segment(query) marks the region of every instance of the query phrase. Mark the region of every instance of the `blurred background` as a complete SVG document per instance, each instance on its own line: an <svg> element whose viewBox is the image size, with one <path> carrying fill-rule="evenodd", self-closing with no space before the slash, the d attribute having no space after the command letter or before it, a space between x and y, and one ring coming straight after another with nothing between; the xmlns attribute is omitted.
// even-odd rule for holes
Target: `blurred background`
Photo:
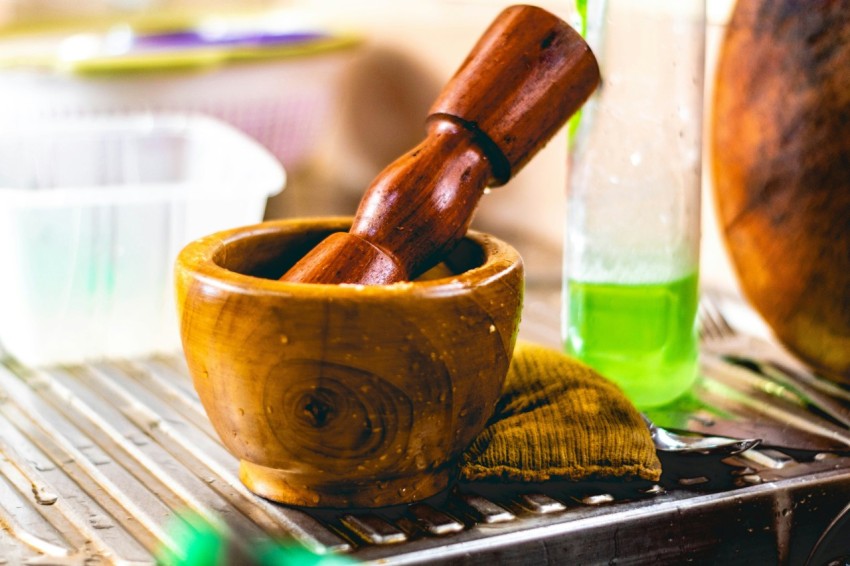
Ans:
<svg viewBox="0 0 850 566"><path fill-rule="evenodd" d="M234 105L256 106L257 89L266 89L264 100L278 96L284 100L300 89L310 92L311 105L293 101L294 117L285 115L288 110L272 109L255 121L304 121L310 112L310 123L281 124L288 149L272 148L282 159L288 175L287 189L268 203L267 218L308 215L351 214L368 182L388 163L422 139L424 118L430 104L490 20L510 2L494 0L423 0L415 2L375 0L0 0L1 53L7 64L14 60L19 65L36 54L49 55L60 40L75 32L104 32L120 22L154 30L185 22L230 22L310 28L357 39L344 47L287 59L287 65L267 65L269 74L276 73L284 78L276 82L244 84L242 90L231 86L240 77L230 77L215 68L189 68L172 72L222 74L216 81L204 81L204 89L230 89ZM534 279L560 278L560 252L563 238L567 140L563 131L507 186L494 191L483 200L473 226L499 235L520 247ZM733 286L728 264L716 235L708 186L704 207L703 280L716 285ZM711 85L711 72L717 44L732 0L707 0L709 15L707 85ZM537 3L569 20L574 17L574 2L545 0ZM206 97L215 93L195 92L191 103L203 111ZM14 101L6 101L4 112L17 112ZM26 88L45 88L48 83L33 81ZM18 95L31 101L35 93L24 93L18 85ZM72 81L74 70L55 71ZM53 105L58 103L60 87L54 84ZM706 182L710 182L707 159L704 163ZM263 138L249 127L249 134Z"/></svg>

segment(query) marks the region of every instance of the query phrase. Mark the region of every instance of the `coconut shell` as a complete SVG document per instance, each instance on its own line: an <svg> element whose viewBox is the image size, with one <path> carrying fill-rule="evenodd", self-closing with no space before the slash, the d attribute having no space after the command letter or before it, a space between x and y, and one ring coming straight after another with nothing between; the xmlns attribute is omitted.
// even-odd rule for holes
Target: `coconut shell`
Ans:
<svg viewBox="0 0 850 566"><path fill-rule="evenodd" d="M746 0L737 3L719 54L711 143L715 198L721 228L744 294L771 327L777 339L800 358L834 380L850 384L850 0Z"/></svg>

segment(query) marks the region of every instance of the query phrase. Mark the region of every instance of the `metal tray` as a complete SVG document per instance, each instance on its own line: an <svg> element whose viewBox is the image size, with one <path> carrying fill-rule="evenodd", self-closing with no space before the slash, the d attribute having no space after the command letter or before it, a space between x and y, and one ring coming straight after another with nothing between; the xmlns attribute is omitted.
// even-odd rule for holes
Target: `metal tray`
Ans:
<svg viewBox="0 0 850 566"><path fill-rule="evenodd" d="M250 493L237 478L237 462L219 443L195 394L181 357L176 356L114 361L36 370L7 361L0 368L0 564L152 564L161 545L175 544L167 524L176 514L189 510L226 523L239 545L268 536L294 542L320 553L342 553L373 564L630 564L731 563L766 564L845 563L850 552L850 457L821 454L801 461L768 449L725 462L718 478L666 477L656 486L617 484L550 484L526 486L465 483L425 503L379 511L306 511L273 504ZM557 290L531 288L528 293L522 337L551 344L558 336Z"/></svg>

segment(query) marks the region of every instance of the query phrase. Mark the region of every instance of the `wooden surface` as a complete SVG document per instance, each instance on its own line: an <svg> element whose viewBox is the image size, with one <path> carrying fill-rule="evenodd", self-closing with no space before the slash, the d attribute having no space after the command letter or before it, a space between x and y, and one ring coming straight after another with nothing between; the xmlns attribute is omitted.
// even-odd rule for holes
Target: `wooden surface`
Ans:
<svg viewBox="0 0 850 566"><path fill-rule="evenodd" d="M715 191L719 220L744 293L785 345L804 360L840 381L850 382L850 143L847 128L850 123L850 1L804 3L790 0L755 0L738 4L729 26L718 64L712 140Z"/></svg>
<svg viewBox="0 0 850 566"><path fill-rule="evenodd" d="M322 243L284 275L285 280L295 282L384 284L413 278L439 261L466 232L485 188L506 182L553 136L592 93L600 80L596 60L581 37L563 21L538 7L514 6L504 10L489 27L431 108L425 140L384 169L367 189L359 207L349 237Z"/></svg>
<svg viewBox="0 0 850 566"><path fill-rule="evenodd" d="M506 374L518 328L523 292L522 260L511 247L489 236L473 234L464 239L447 261L448 278L380 286L304 284L279 281L280 271L329 233L346 230L349 220L276 221L203 238L184 249L177 262L177 282L182 338L189 370L206 412L226 448L241 460L240 477L249 488L268 499L305 506L368 507L392 505L424 499L444 489L453 476L456 458L490 417Z"/></svg>

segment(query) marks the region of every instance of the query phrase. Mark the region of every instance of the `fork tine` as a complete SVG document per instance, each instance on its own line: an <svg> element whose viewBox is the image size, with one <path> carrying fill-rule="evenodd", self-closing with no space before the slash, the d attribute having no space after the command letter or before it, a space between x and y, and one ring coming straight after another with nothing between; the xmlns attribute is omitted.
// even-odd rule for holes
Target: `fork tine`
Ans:
<svg viewBox="0 0 850 566"><path fill-rule="evenodd" d="M697 316L699 320L699 328L700 338L712 340L716 340L728 336L732 336L735 332L723 316L715 303L713 298L708 294L704 292L700 295L699 306L697 312Z"/></svg>
<svg viewBox="0 0 850 566"><path fill-rule="evenodd" d="M706 300L704 295L702 295L699 301L697 313L698 329L699 336L701 340L712 339L716 338L716 329L713 322L710 318L706 311L707 309L705 305Z"/></svg>
<svg viewBox="0 0 850 566"><path fill-rule="evenodd" d="M715 300L711 294L703 292L701 294L698 309L698 316L700 324L700 337L706 339L719 339L735 335L736 333L735 329L730 326L717 305Z"/></svg>

